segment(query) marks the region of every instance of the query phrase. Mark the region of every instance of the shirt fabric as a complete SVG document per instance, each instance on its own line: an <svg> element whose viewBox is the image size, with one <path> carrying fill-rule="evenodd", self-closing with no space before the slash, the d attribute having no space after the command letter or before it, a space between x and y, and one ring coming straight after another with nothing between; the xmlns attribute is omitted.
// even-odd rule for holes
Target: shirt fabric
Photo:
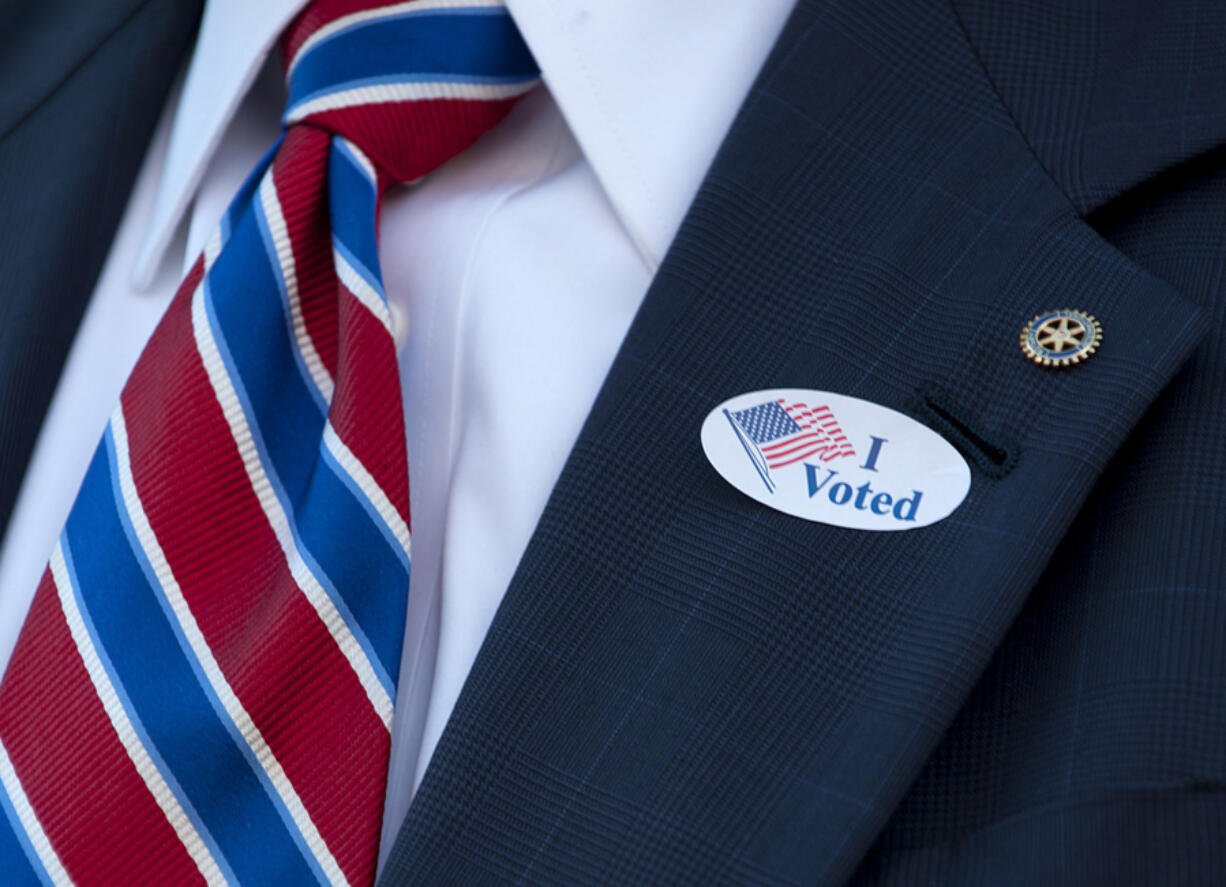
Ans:
<svg viewBox="0 0 1226 887"><path fill-rule="evenodd" d="M380 216L380 259L397 337L409 459L413 541L411 585L394 723L382 855L393 840L499 603L626 330L729 125L790 10L791 0L585 1L508 0L508 7L542 69L544 86L523 100L500 126L424 182L389 193ZM303 0L209 0L190 67L163 115L62 374L0 552L0 666L6 664L38 581L125 380L172 295L241 181L276 137L284 95L278 62L269 50Z"/></svg>

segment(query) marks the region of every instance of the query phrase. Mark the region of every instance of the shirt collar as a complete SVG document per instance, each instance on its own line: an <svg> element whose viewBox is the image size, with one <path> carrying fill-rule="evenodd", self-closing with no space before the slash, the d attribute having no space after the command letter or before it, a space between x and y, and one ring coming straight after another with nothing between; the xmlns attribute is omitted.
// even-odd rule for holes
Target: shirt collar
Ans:
<svg viewBox="0 0 1226 887"><path fill-rule="evenodd" d="M541 68L543 78L628 233L653 272L668 248L748 90L776 40L793 5L793 0L594 0L563 3L552 0L506 0Z"/></svg>
<svg viewBox="0 0 1226 887"><path fill-rule="evenodd" d="M748 89L781 30L794 0L579 0L565 4L550 0L506 0L508 8L542 69L542 77L623 224L648 266L654 271L666 251ZM136 266L137 285L148 286L229 123L280 33L305 0L207 0L199 36L175 114L151 221Z"/></svg>
<svg viewBox="0 0 1226 887"><path fill-rule="evenodd" d="M136 285L143 289L151 285L167 249L229 124L281 31L303 4L303 0L207 0L196 45L176 108L148 229L139 252L134 276Z"/></svg>

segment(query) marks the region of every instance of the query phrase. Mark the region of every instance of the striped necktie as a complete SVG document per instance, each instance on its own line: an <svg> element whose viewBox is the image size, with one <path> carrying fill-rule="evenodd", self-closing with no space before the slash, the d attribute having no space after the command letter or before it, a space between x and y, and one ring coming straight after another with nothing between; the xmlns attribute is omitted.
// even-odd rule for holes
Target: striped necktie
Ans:
<svg viewBox="0 0 1226 887"><path fill-rule="evenodd" d="M492 0L422 0L396 4L316 0L282 37L289 95L282 136L246 182L174 298L123 391L39 587L0 690L0 820L0 879L5 883L123 883L369 884L374 879L410 567L409 498L402 405L391 322L375 247L380 196L393 184L415 181L467 147L538 81L537 68L505 10Z"/></svg>

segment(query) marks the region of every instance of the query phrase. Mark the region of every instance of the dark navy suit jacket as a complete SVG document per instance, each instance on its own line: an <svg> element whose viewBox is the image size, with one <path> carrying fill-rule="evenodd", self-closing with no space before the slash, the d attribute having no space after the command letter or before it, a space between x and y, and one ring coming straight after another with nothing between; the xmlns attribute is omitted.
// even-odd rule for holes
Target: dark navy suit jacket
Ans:
<svg viewBox="0 0 1226 887"><path fill-rule="evenodd" d="M387 884L1226 884L1226 319L1226 4L1210 0L801 0L730 133L630 331L501 606L404 825L382 880ZM105 0L13 3L0 42L0 418L0 511L7 511L59 366L197 10L182 0ZM740 392L773 387L815 388L854 395L915 416L959 447L974 470L970 496L948 520L905 533L866 533L804 521L766 508L724 483L703 457L697 430L713 406ZM1056 371L1026 362L1017 343L1022 324L1043 310L1067 306L1095 314L1105 327L1103 348L1083 365Z"/></svg>

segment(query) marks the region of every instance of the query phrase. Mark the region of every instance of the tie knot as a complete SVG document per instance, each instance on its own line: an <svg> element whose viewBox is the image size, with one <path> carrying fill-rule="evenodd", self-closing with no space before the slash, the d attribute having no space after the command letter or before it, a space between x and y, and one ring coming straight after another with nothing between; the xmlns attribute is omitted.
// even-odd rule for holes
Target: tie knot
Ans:
<svg viewBox="0 0 1226 887"><path fill-rule="evenodd" d="M369 0L313 0L284 33L282 44L288 88L284 126L309 125L343 136L361 148L391 182L410 182L425 175L467 147L504 116L516 100L538 82L539 70L501 0L413 0L391 4Z"/></svg>

